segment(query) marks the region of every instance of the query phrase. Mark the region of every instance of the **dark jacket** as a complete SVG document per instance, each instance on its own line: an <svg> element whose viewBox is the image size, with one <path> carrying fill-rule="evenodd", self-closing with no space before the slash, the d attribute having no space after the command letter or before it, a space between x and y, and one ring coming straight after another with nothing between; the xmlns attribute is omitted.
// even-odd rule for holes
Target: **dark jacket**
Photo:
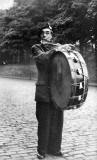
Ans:
<svg viewBox="0 0 97 160"><path fill-rule="evenodd" d="M54 44L37 44L32 46L32 51L33 57L35 60L38 71L38 79L36 85L36 87L35 100L38 101L50 102L50 93L49 78L49 59L50 57L48 53L51 53L51 50L53 50L55 46Z"/></svg>

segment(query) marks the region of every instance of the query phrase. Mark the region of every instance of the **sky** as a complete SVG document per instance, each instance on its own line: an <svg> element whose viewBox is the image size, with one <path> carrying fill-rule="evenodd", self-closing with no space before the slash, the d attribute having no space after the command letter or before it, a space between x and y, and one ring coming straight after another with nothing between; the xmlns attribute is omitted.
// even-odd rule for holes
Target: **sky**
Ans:
<svg viewBox="0 0 97 160"><path fill-rule="evenodd" d="M0 9L4 9L2 10L7 9L8 9L13 6L14 0L0 0Z"/></svg>

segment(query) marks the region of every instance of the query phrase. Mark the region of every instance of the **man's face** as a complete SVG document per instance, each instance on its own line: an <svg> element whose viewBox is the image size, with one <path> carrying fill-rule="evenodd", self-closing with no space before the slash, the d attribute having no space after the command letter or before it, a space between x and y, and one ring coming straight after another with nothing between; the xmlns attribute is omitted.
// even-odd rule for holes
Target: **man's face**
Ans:
<svg viewBox="0 0 97 160"><path fill-rule="evenodd" d="M52 31L48 28L46 28L42 30L41 39L42 40L49 42L52 40Z"/></svg>

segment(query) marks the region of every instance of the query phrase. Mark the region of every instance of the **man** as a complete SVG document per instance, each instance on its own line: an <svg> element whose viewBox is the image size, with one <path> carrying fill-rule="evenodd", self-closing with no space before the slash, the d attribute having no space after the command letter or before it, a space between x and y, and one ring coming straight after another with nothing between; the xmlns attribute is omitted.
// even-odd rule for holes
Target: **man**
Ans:
<svg viewBox="0 0 97 160"><path fill-rule="evenodd" d="M49 80L50 76L49 74L50 56L52 55L56 45L53 43L52 32L52 28L48 25L43 28L42 29L40 34L41 42L40 44L35 44L37 45L32 46L32 51L33 57L35 60L38 71L38 79L36 85L36 92L35 96L36 104L36 115L38 123L38 137L37 156L40 160L41 159L45 158L46 154L51 154L57 156L62 156L61 149L62 132L63 124L63 111L60 110L56 108L56 107L53 103L50 95L50 91Z"/></svg>

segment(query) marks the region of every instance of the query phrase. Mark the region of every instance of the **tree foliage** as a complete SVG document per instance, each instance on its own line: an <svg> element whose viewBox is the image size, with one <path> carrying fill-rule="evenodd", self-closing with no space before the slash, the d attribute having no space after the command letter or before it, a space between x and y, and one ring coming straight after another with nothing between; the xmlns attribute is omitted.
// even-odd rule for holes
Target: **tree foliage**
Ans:
<svg viewBox="0 0 97 160"><path fill-rule="evenodd" d="M2 61L6 59L7 59L8 63L23 63L31 54L31 47L34 43L38 43L39 39L38 35L40 28L46 24L48 22L50 22L53 27L53 28L55 35L55 41L62 43L74 43L78 40L81 44L86 43L94 37L97 37L97 28L96 30L97 22L97 1L95 0L41 0L15 0L15 5L10 10L6 10L4 13L0 13L0 41L1 59Z"/></svg>

